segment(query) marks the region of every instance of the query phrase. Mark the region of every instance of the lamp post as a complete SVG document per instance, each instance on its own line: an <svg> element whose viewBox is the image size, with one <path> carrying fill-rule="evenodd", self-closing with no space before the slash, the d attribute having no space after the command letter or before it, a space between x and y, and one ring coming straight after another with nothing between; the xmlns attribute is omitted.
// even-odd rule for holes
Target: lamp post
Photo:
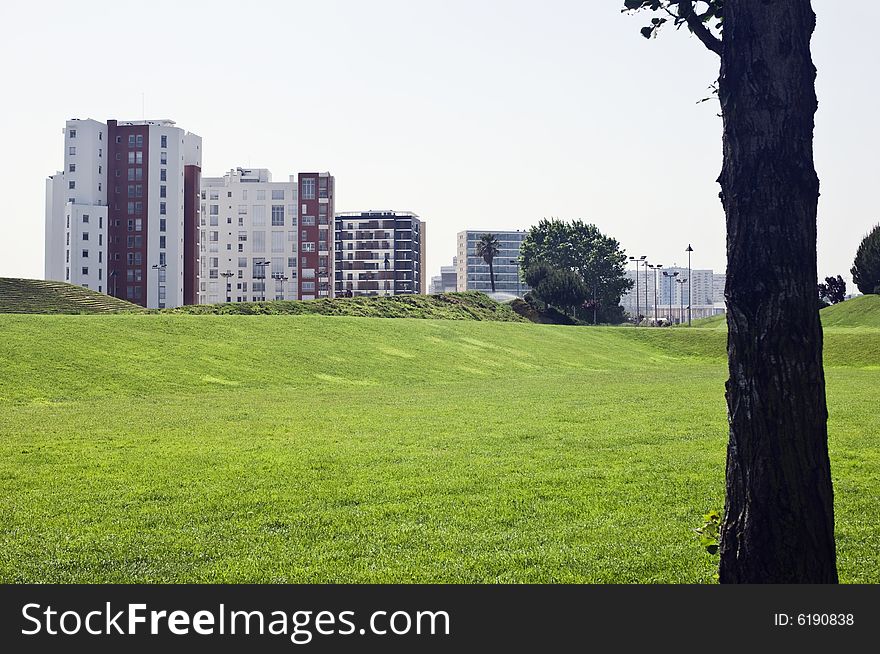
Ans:
<svg viewBox="0 0 880 654"><path fill-rule="evenodd" d="M649 264L649 266L654 272L654 293L653 316L653 320L656 327L658 320L657 293L658 283L658 273L662 271L663 265L661 264Z"/></svg>
<svg viewBox="0 0 880 654"><path fill-rule="evenodd" d="M691 254L693 251L693 249L690 244L689 244L686 250L688 254L688 326L691 327L692 303L692 288L691 281L692 277L691 266Z"/></svg>
<svg viewBox="0 0 880 654"><path fill-rule="evenodd" d="M151 268L157 270L157 309L159 309L160 301L160 287L161 271L166 269L166 264L154 264Z"/></svg>
<svg viewBox="0 0 880 654"><path fill-rule="evenodd" d="M282 272L280 276L276 278L281 281L281 301L285 300L284 299L284 285L289 279L289 277L287 276Z"/></svg>
<svg viewBox="0 0 880 654"><path fill-rule="evenodd" d="M270 262L264 259L262 262L255 262L255 266L259 267L259 275L254 274L254 278L262 280L263 287L262 292L263 301L265 301L265 286L266 270L266 266L270 265Z"/></svg>
<svg viewBox="0 0 880 654"><path fill-rule="evenodd" d="M667 317L670 323L672 322L672 314L673 292L673 282L679 275L678 271L675 272L663 271L663 277L668 278L669 282L669 297L668 310ZM661 290L661 296L662 294L662 288Z"/></svg>
<svg viewBox="0 0 880 654"><path fill-rule="evenodd" d="M231 284L229 280L235 274L228 270L226 272L219 274L226 279L226 301L231 303L231 295L230 297L231 289Z"/></svg>
<svg viewBox="0 0 880 654"><path fill-rule="evenodd" d="M642 261L646 263L646 256L643 255L639 258L633 257L629 257L629 260L635 263L636 271L635 279L636 283L635 300L636 298L636 309L635 324L637 327L640 323L639 289L639 266Z"/></svg>
<svg viewBox="0 0 880 654"><path fill-rule="evenodd" d="M118 270L113 269L107 276L112 279L113 282L111 295L118 298L117 291L117 283L116 278L118 275Z"/></svg>
<svg viewBox="0 0 880 654"><path fill-rule="evenodd" d="M679 292L680 294L680 304L679 321L679 325L683 324L684 320L683 305L683 296L684 284L689 282L689 278L685 279L677 279L676 281L680 286Z"/></svg>

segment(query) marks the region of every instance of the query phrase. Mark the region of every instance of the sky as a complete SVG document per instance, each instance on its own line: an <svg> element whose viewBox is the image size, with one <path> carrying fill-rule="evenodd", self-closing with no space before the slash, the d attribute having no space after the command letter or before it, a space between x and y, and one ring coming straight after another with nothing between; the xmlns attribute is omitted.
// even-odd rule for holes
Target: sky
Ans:
<svg viewBox="0 0 880 654"><path fill-rule="evenodd" d="M0 214L0 276L43 277L45 178L63 166L63 125L68 118L120 119L169 118L203 138L203 176L218 176L236 166L269 168L277 182L298 171L329 171L336 176L336 211L387 209L416 212L427 224L428 276L452 262L458 230L526 229L542 218L584 219L618 240L627 253L669 266L686 264L685 247L694 245L693 267L725 270L725 225L716 181L721 165L721 123L716 102L699 103L718 74L718 59L685 31L668 30L649 42L638 33L647 18L620 14L621 0L443 0L340 0L265 2L142 2L78 0L74 2L5 2L0 10L0 118L0 185L5 208ZM880 89L877 84L880 44L873 33L880 20L879 3L861 3L858 14L840 11L839 0L813 0L818 19L812 53L819 72L815 149L822 190L819 209L819 275L842 275L851 284L850 268L859 241L880 218L874 193L880 178Z"/></svg>

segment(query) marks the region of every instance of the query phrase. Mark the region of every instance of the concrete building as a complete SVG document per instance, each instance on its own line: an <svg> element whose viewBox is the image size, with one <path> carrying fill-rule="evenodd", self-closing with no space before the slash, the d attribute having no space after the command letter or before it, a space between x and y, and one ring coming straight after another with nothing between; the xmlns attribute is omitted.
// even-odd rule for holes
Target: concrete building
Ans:
<svg viewBox="0 0 880 654"><path fill-rule="evenodd" d="M452 265L448 266L442 266L440 270L440 275L432 277L429 292L431 294L436 294L453 292L457 292L457 257L453 257Z"/></svg>
<svg viewBox="0 0 880 654"><path fill-rule="evenodd" d="M426 236L425 223L414 213L385 210L337 214L335 222L336 259L335 282L335 296L362 296L414 294L424 294L427 290L424 284L424 271Z"/></svg>
<svg viewBox="0 0 880 654"><path fill-rule="evenodd" d="M82 285L150 308L173 307L198 302L198 195L201 164L201 138L177 127L171 120L107 121L71 119L65 125L64 170L48 178L46 198L46 278Z"/></svg>
<svg viewBox="0 0 880 654"><path fill-rule="evenodd" d="M273 182L270 170L237 168L229 171L222 177L204 177L201 182L200 287L200 303L246 302L282 299L286 300L299 299L298 187L295 175L291 175L286 182Z"/></svg>
<svg viewBox="0 0 880 654"><path fill-rule="evenodd" d="M306 300L334 296L332 280L334 279L334 243L333 220L335 213L335 178L328 173L298 173L299 199L299 249L297 283L299 299Z"/></svg>
<svg viewBox="0 0 880 654"><path fill-rule="evenodd" d="M477 256L476 251L477 244L485 233L492 233L500 243L500 252L493 262L496 292L501 293L522 296L531 289L520 280L519 259L521 246L526 237L526 231L472 230L468 230L457 233L456 279L456 287L459 292L475 290L487 293L492 293L489 267L481 257Z"/></svg>

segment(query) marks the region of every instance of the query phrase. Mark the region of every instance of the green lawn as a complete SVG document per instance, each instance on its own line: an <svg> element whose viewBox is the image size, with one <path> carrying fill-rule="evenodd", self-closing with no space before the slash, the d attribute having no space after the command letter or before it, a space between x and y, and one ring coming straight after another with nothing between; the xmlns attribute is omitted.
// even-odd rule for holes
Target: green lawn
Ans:
<svg viewBox="0 0 880 654"><path fill-rule="evenodd" d="M522 323L299 316L179 315L13 316L0 316L0 582L711 582L714 564L692 533L706 511L722 506L726 435L724 331L557 327ZM880 582L880 329L827 329L827 372L840 573L845 582Z"/></svg>

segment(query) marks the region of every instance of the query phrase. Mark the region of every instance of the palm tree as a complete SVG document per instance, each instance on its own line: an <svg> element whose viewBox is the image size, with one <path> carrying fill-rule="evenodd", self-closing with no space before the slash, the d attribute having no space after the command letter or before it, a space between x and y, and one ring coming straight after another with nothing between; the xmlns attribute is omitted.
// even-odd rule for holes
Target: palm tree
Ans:
<svg viewBox="0 0 880 654"><path fill-rule="evenodd" d="M476 247L476 255L482 257L489 267L490 279L492 292L495 293L496 289L494 276L493 261L500 251L500 244L496 237L492 234L487 233L482 236Z"/></svg>

